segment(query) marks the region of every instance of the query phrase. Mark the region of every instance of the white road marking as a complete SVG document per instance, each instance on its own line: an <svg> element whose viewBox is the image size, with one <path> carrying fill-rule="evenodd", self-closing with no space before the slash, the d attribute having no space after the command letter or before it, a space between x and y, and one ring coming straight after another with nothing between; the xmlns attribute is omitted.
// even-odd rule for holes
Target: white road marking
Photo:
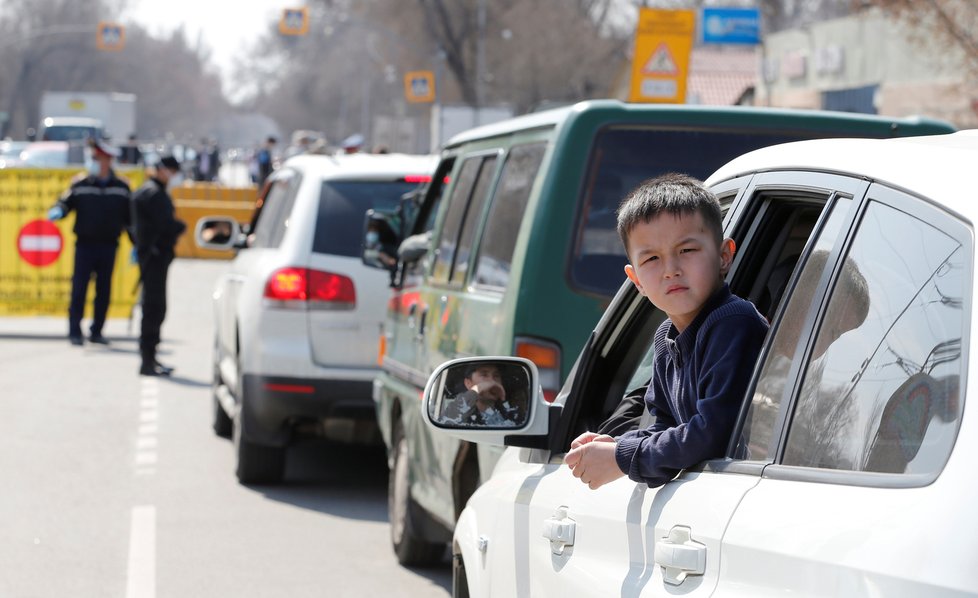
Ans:
<svg viewBox="0 0 978 598"><path fill-rule="evenodd" d="M127 576L126 598L155 598L156 580L156 507L151 505L133 507L132 511Z"/></svg>

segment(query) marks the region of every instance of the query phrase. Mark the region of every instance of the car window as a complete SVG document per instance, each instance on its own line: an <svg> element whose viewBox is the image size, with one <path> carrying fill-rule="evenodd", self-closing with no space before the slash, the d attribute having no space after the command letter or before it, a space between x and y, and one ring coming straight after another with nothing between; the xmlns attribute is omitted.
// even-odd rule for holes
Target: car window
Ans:
<svg viewBox="0 0 978 598"><path fill-rule="evenodd" d="M961 338L964 327L963 301L969 285L970 255L955 238L906 213L878 202L869 202L851 246L840 267L812 347L789 429L783 464L854 471L919 474L939 472L946 461L957 432L960 409L960 383L963 372Z"/></svg>
<svg viewBox="0 0 978 598"><path fill-rule="evenodd" d="M273 248L278 247L284 235L288 225L288 218L293 205L298 186L298 176L290 176L274 181L271 185L262 203L261 211L255 224L254 237L251 246L257 248Z"/></svg>
<svg viewBox="0 0 978 598"><path fill-rule="evenodd" d="M827 260L822 259L810 259L802 265L800 275L780 320L772 331L774 335L754 391L740 439L739 458L764 461L773 453L773 432L776 425L795 348L798 343L802 329L802 321L815 296L815 288L822 275ZM831 206L826 221L813 246L812 255L825 256L835 243L853 205L853 199L839 197ZM798 267L792 263L792 270Z"/></svg>
<svg viewBox="0 0 978 598"><path fill-rule="evenodd" d="M376 181L355 181L330 180L322 182L312 252L341 256L356 257L360 255L365 214L368 209L393 210L398 204L402 195L417 187L417 183L400 180Z"/></svg>
<svg viewBox="0 0 978 598"><path fill-rule="evenodd" d="M450 278L453 282L464 283L475 235L485 207L495 172L497 158L492 156L484 159L472 193L457 246L454 268Z"/></svg>
<svg viewBox="0 0 978 598"><path fill-rule="evenodd" d="M780 132L765 133L734 130L665 129L646 127L613 127L602 130L596 137L591 152L587 178L582 191L578 209L580 215L575 233L570 268L571 285L576 288L609 296L616 292L622 281L621 273L626 262L625 253L617 233L617 209L624 196L646 179L668 172L680 172L704 179L729 160L751 149L801 139L803 135Z"/></svg>
<svg viewBox="0 0 978 598"><path fill-rule="evenodd" d="M432 273L432 280L446 282L448 281L455 255L459 235L468 206L469 201L483 161L483 157L473 157L465 160L461 165L455 184L449 197L449 203L442 226L434 261Z"/></svg>
<svg viewBox="0 0 978 598"><path fill-rule="evenodd" d="M476 284L501 288L505 288L508 282L511 264L517 237L533 184L537 176L546 148L545 142L514 147L507 156L492 201L475 268L474 280Z"/></svg>

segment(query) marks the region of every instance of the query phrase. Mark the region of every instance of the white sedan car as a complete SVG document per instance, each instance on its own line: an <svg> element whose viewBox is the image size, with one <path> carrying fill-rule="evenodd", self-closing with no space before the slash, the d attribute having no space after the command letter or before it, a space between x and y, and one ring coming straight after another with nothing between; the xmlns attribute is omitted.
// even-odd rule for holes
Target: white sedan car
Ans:
<svg viewBox="0 0 978 598"><path fill-rule="evenodd" d="M752 300L772 324L725 455L682 471L674 480L656 489L623 477L594 491L574 477L562 459L572 439L586 430L625 430L648 423L639 389L650 381L651 335L664 316L626 283L608 308L553 406L544 402L532 363L512 357L473 358L445 364L428 381L424 412L437 431L470 441L509 446L489 481L478 489L459 518L454 535L454 596L464 596L823 596L950 597L978 595L978 489L973 468L978 450L978 408L967 406L970 384L972 309L975 292L975 224L978 220L971 170L978 162L978 130L947 135L887 140L816 140L761 149L729 162L707 181L726 209L725 232L736 240L738 251L727 280L735 294ZM526 413L503 426L458 421L443 416L472 360L495 364L508 397L529 397Z"/></svg>
<svg viewBox="0 0 978 598"><path fill-rule="evenodd" d="M357 444L379 441L371 392L373 376L377 373L377 341L389 291L389 273L363 265L361 255L366 210L396 208L403 195L429 179L436 162L428 156L352 154L342 156L302 155L291 158L268 179L247 237L238 231L237 222L220 218L202 219L197 228L197 244L210 248L240 249L214 290L216 337L214 341L214 429L218 434L233 437L237 455L237 477L243 483L273 483L283 476L286 448L295 436L306 433Z"/></svg>

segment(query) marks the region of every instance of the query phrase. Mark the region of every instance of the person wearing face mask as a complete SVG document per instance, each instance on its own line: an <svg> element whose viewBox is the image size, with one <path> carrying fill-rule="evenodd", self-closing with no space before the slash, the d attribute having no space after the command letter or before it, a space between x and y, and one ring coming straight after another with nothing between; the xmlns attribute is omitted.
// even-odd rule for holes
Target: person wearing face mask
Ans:
<svg viewBox="0 0 978 598"><path fill-rule="evenodd" d="M59 220L74 211L76 215L73 230L76 236L71 296L69 306L69 339L72 345L83 345L81 322L90 280L95 276L95 294L89 340L93 343L107 345L108 341L102 333L110 300L111 284L119 237L130 226L130 187L127 181L116 176L112 166L113 159L119 156L120 151L103 140L91 140L90 145L91 158L87 172L75 176L70 187L48 212L48 220Z"/></svg>
<svg viewBox="0 0 978 598"><path fill-rule="evenodd" d="M148 179L132 196L132 217L137 258L140 269L142 288L142 317L139 343L141 358L140 375L153 376L169 376L174 369L163 365L156 360L157 345L160 341L160 330L166 313L166 281L168 268L174 256L174 249L178 238L186 229L185 223L175 217L174 205L168 191L182 182L182 176L179 162L172 156L163 156L151 171Z"/></svg>

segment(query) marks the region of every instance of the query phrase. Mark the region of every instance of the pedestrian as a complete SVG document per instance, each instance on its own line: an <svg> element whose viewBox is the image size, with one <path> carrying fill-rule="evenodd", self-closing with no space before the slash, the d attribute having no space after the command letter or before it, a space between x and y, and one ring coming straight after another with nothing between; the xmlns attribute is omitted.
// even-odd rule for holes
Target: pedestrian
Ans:
<svg viewBox="0 0 978 598"><path fill-rule="evenodd" d="M131 133L128 137L127 143L123 144L120 149L121 155L119 162L125 164L135 165L140 163L142 159L142 155L138 145L137 138L135 133Z"/></svg>
<svg viewBox="0 0 978 598"><path fill-rule="evenodd" d="M147 181L132 196L132 217L137 257L140 269L142 288L142 315L139 345L141 358L140 375L153 376L169 376L174 369L160 364L156 358L157 347L160 341L160 330L166 314L166 283L168 268L174 256L174 248L178 238L186 228L185 223L175 218L173 202L167 190L180 184L182 177L180 164L171 154L161 158Z"/></svg>
<svg viewBox="0 0 978 598"><path fill-rule="evenodd" d="M277 140L274 136L269 136L266 140L265 145L258 151L257 155L258 177L257 182L260 188L274 169L274 151Z"/></svg>
<svg viewBox="0 0 978 598"><path fill-rule="evenodd" d="M354 134L349 136L342 141L341 147L344 154L352 154L360 152L365 140L363 135L359 133Z"/></svg>
<svg viewBox="0 0 978 598"><path fill-rule="evenodd" d="M119 156L120 151L103 140L90 140L91 159L88 173L77 175L68 189L48 212L49 221L59 220L74 211L76 215L73 231L76 238L70 302L68 311L69 323L68 337L72 345L81 346L83 342L81 325L89 283L94 275L95 281L95 294L89 340L93 343L105 345L110 344L102 333L110 301L111 283L119 237L130 226L130 187L127 181L116 176L112 166L113 159Z"/></svg>

